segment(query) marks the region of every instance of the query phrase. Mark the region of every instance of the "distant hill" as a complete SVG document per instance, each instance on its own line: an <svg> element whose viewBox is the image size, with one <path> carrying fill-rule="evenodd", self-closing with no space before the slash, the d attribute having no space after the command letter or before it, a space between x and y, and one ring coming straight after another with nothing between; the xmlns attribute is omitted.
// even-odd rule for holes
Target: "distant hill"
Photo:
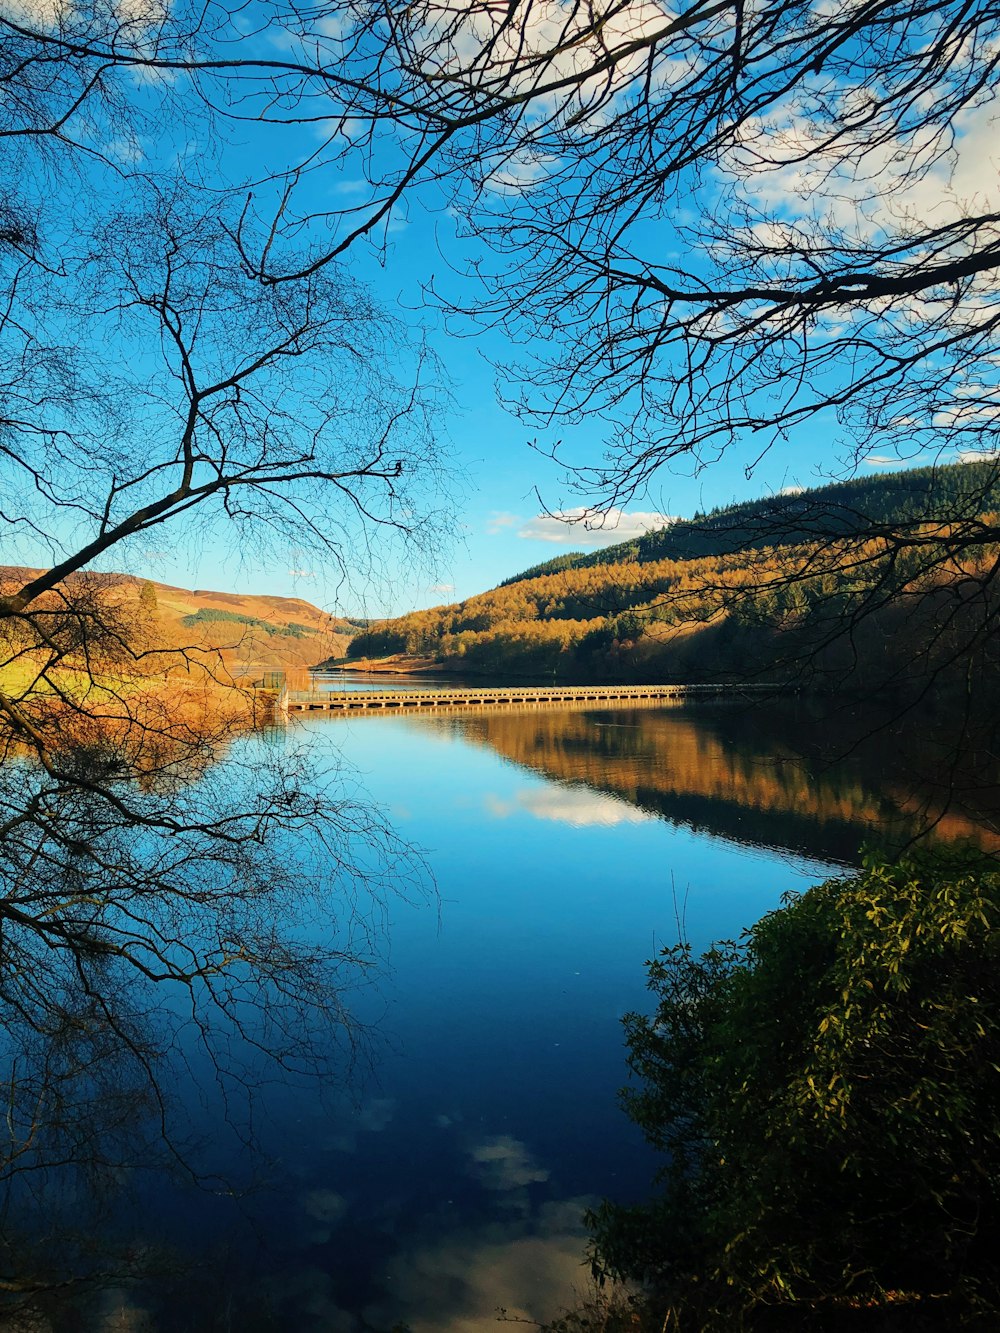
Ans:
<svg viewBox="0 0 1000 1333"><path fill-rule="evenodd" d="M873 530L880 525L920 522L954 522L1000 506L1000 474L995 461L984 461L905 470L839 482L808 490L797 490L718 508L595 552L563 554L502 581L500 588L561 571L634 561L641 564L662 560L684 561L812 540Z"/></svg>
<svg viewBox="0 0 1000 1333"><path fill-rule="evenodd" d="M963 634L977 612L963 604L980 585L956 555L947 575L939 565L943 539L959 526L1000 510L1000 469L992 461L880 475L726 507L598 552L563 554L464 601L372 624L353 638L347 653L358 659L400 654L429 658L448 669L552 679L697 679L801 671L803 661L830 679L843 670L888 678L893 657L914 659L931 641L944 653L944 638L927 626L950 578L946 619L950 633ZM988 542L972 549L967 561L992 560Z"/></svg>
<svg viewBox="0 0 1000 1333"><path fill-rule="evenodd" d="M358 624L330 615L303 599L276 596L239 594L199 589L191 590L123 574L86 572L67 579L68 586L81 585L116 604L132 603L155 622L148 631L149 640L160 640L166 646L191 646L220 653L230 670L239 675L267 670L308 667L327 657L342 655ZM42 571L0 565L0 588L15 588Z"/></svg>

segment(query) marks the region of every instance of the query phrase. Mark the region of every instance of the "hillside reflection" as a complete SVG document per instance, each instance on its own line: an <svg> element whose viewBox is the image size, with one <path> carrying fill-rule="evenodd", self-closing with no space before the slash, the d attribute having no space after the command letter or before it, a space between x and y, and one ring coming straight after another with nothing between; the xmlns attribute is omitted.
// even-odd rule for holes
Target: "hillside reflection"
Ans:
<svg viewBox="0 0 1000 1333"><path fill-rule="evenodd" d="M921 744L875 731L848 756L837 756L838 720L812 717L795 707L701 707L547 712L502 712L453 716L439 722L469 741L491 748L501 756L562 785L566 802L580 804L584 789L626 801L632 808L749 846L771 848L847 863L856 862L861 844L875 843L892 849L924 836L971 840L992 851L1000 848L995 802L996 788L980 776L964 803L952 793L946 802L937 796L931 739ZM534 814L550 818L551 798L540 794Z"/></svg>

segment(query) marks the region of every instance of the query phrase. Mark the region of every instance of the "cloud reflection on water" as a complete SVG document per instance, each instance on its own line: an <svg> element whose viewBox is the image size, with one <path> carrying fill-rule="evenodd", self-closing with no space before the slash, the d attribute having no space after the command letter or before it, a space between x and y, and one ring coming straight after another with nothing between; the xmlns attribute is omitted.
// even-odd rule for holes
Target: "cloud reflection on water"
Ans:
<svg viewBox="0 0 1000 1333"><path fill-rule="evenodd" d="M469 1150L474 1177L488 1190L502 1192L517 1190L529 1184L548 1181L551 1172L536 1162L524 1143L508 1135L489 1138Z"/></svg>
<svg viewBox="0 0 1000 1333"><path fill-rule="evenodd" d="M581 1218L594 1199L580 1197L546 1201L522 1216L483 1223L477 1227L451 1230L400 1249L389 1263L385 1275L388 1296L367 1306L363 1317L370 1326L385 1328L402 1319L414 1333L498 1333L497 1311L503 1308L508 1318L543 1322L593 1292L585 1257L586 1236ZM513 1175L539 1170L522 1142L505 1137L484 1141L483 1148L508 1154L505 1158L488 1158L513 1163Z"/></svg>
<svg viewBox="0 0 1000 1333"><path fill-rule="evenodd" d="M621 824L633 824L649 821L653 816L616 797L595 791L584 785L561 785L546 787L528 787L517 790L512 800L505 800L492 794L485 796L484 809L495 818L503 819L519 814L528 814L537 819L564 823L577 827L593 826L610 827Z"/></svg>
<svg viewBox="0 0 1000 1333"><path fill-rule="evenodd" d="M381 1133L392 1123L396 1109L396 1098L372 1098L367 1100L354 1112L350 1126L342 1132L335 1133L326 1139L324 1146L332 1150L350 1153L356 1152L359 1147L359 1133Z"/></svg>
<svg viewBox="0 0 1000 1333"><path fill-rule="evenodd" d="M505 1308L508 1318L542 1322L594 1294L586 1259L586 1235L582 1214L597 1201L591 1196L541 1200L551 1174L524 1141L506 1133L468 1140L460 1152L467 1174L479 1184L486 1201L474 1216L439 1209L420 1215L399 1213L396 1247L375 1276L375 1291L361 1308L350 1309L349 1275L339 1268L337 1237L344 1227L354 1225L342 1196L331 1190L315 1189L301 1195L302 1206L328 1233L327 1263L312 1261L289 1267L266 1282L269 1306L281 1314L285 1326L334 1333L364 1333L365 1329L390 1329L402 1323L414 1333L498 1333L498 1309Z"/></svg>

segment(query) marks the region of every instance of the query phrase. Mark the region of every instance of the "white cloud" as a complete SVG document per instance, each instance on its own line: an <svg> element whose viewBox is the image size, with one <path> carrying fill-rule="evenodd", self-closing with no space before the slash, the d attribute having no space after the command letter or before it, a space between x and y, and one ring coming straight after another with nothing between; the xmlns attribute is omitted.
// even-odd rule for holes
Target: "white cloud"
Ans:
<svg viewBox="0 0 1000 1333"><path fill-rule="evenodd" d="M331 193L337 195L350 195L355 196L367 193L370 188L367 182L360 178L344 178L334 183L331 187Z"/></svg>
<svg viewBox="0 0 1000 1333"><path fill-rule="evenodd" d="M930 129L881 136L883 121L877 112L874 126L869 119L871 93L846 85L837 90L819 84L814 90L807 84L766 120L752 119L741 128L740 142L722 163L722 177L742 184L746 199L775 216L751 229L765 246L802 242L804 232L811 233L818 215L842 227L860 243L881 235L914 235L919 228L943 227L963 217L1000 210L1000 154L995 100L963 109L951 122L955 138L946 152ZM840 134L832 137L829 117L816 110L839 92ZM977 244L997 235L980 228ZM982 287L996 284L989 275L979 280ZM934 257L941 263L950 253L940 249ZM963 242L956 242L954 254L965 253Z"/></svg>
<svg viewBox="0 0 1000 1333"><path fill-rule="evenodd" d="M169 18L170 5L156 0L118 0L109 6L110 16L119 26L115 36L119 44L130 44L147 36L147 29L156 29ZM17 22L43 29L52 29L68 23L75 7L71 0L1 0L0 12ZM141 30L129 32L128 28Z"/></svg>
<svg viewBox="0 0 1000 1333"><path fill-rule="evenodd" d="M5 0L0 11L5 16L20 24L33 25L43 28L54 28L67 18L71 7L62 0Z"/></svg>
<svg viewBox="0 0 1000 1333"><path fill-rule="evenodd" d="M501 6L464 5L453 0L432 0L420 9L419 28L413 35L414 45L423 50L428 71L464 82L478 81L487 67L490 79L507 82L508 91L534 95L528 109L528 118L561 118L582 135L598 130L632 81L648 76L648 50L643 44L665 33L673 17L671 8L658 0L631 0L625 5L608 0L580 6L572 0L514 0ZM657 84L676 78L689 67L690 59L684 51L658 58L653 78ZM517 182L522 186L534 175L531 171ZM556 84L557 91L543 91Z"/></svg>
<svg viewBox="0 0 1000 1333"><path fill-rule="evenodd" d="M429 591L433 593L447 594L455 591L455 584L443 582L431 585Z"/></svg>
<svg viewBox="0 0 1000 1333"><path fill-rule="evenodd" d="M342 42L351 34L351 25L346 16L342 15L335 15L319 19L315 26L316 31L324 37L332 41Z"/></svg>
<svg viewBox="0 0 1000 1333"><path fill-rule="evenodd" d="M605 512L579 507L536 516L518 531L519 538L576 546L608 546L639 537L650 531L662 529L677 521L676 517L653 512L628 512L614 507Z"/></svg>
<svg viewBox="0 0 1000 1333"><path fill-rule="evenodd" d="M956 456L956 462L964 464L985 461L997 461L1000 457L1000 449L990 449L985 447L981 450L973 449L959 450Z"/></svg>
<svg viewBox="0 0 1000 1333"><path fill-rule="evenodd" d="M547 177L556 161L552 156L526 154L512 154L505 158L502 163L490 171L484 182L489 189L502 193L519 193L529 189Z"/></svg>
<svg viewBox="0 0 1000 1333"><path fill-rule="evenodd" d="M133 165L143 160L145 154L142 144L134 137L123 136L109 141L105 147L105 152L108 157L124 165Z"/></svg>
<svg viewBox="0 0 1000 1333"><path fill-rule="evenodd" d="M932 416L932 424L941 427L962 427L970 429L988 428L997 422L1000 411L1000 385L978 383L960 384L952 389L952 402L938 405Z"/></svg>

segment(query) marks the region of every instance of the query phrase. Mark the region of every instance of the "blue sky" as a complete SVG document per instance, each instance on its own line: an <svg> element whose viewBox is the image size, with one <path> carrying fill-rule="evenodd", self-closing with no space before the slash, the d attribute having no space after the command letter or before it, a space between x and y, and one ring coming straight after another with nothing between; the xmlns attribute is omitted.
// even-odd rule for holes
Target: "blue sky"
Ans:
<svg viewBox="0 0 1000 1333"><path fill-rule="evenodd" d="M386 307L423 335L447 373L451 397L439 423L442 453L454 482L455 517L432 565L388 545L377 579L355 571L365 558L364 533L346 536L341 549L345 569L290 537L270 540L258 516L242 537L203 522L159 528L144 548L110 550L104 566L190 587L302 596L334 613L379 616L465 598L560 552L611 544L677 517L850 474L850 444L834 417L818 414L760 458L757 439L729 443L718 460L695 472L691 464L660 468L645 493L627 497L600 532L556 521L553 515L571 516L585 501L547 454L559 441L566 459L577 465L600 460L613 428L597 416L541 434L503 409L495 392L496 370L547 346L511 348L497 332L463 336L423 299L427 283L467 305L477 301L474 280L463 275L475 257L467 242L460 240L445 183L423 185L396 207L381 251L356 245L347 262ZM995 179L996 111L989 100L966 107L950 127L955 141L946 153L935 151L914 171L913 144L901 134L858 147L853 177L836 155L814 155L809 88L804 103L793 97L776 110L777 121L746 126L751 150L746 162L739 143L677 193L679 211L666 220L651 220L643 211L627 225L638 233L641 261L670 270L674 263L695 273L699 263L715 263L705 221L718 205L724 218L755 217L780 250L782 228L816 226L817 208L839 228L871 235L908 234L915 220L968 216L970 200L981 210L994 206L987 186ZM353 119L329 119L332 103L325 87L313 100L270 107L269 83L221 85L219 99L237 98L210 129L192 102L190 118L182 114L190 88L182 78L144 72L122 89L149 118L118 123L114 109L78 126L82 152L74 155L77 172L101 171L95 162L164 170L166 177L180 161L207 185L205 218L211 219L216 199L253 190L253 210L263 213L279 198L290 162L304 167L292 204L281 219L310 244L330 245L331 215L357 208L352 227L372 201L363 178L365 137L351 138ZM133 397L124 397L120 433L89 425L77 396L63 422L58 401L51 410L55 425L76 440L89 438L76 479L86 492L146 461L147 452L161 446L171 463L174 435L155 436L132 410ZM117 295L89 308L92 342L83 348L113 378L144 395L149 420L163 421L175 407L169 386L174 371L155 346L125 345L126 332L103 342L99 319L117 306ZM290 431L309 431L303 415L330 405L339 430L349 413L353 431L331 438L348 449L365 436L358 425L367 410L386 412L379 379L341 372L329 343L326 381L314 367L303 372L297 410L285 412ZM102 510L84 507L79 518L67 499L32 528L11 496L6 560L26 564L49 563L91 539ZM939 413L934 403L920 401L926 434L915 437L906 462L930 461L920 450L931 432L953 428L953 441L967 427L976 441L984 409L968 410L981 397L991 414L997 372L985 337L981 361L962 362L952 385L940 376L952 399ZM479 159L468 170L483 177L468 189L495 219L508 220L509 210L520 207L522 222L552 158L541 152L529 161L512 154L499 169ZM72 170L61 183L57 206L46 200L57 234L48 240L50 252L75 254L74 210L86 233L92 208L114 210L116 190L126 214L132 206L129 179L108 171L77 199ZM265 54L299 49L277 10L251 5L233 9L220 31L235 51L256 40ZM413 148L405 135L421 135L379 115L372 124L372 174L391 179L394 157ZM79 306L64 297L62 306L38 299L45 320L65 322L54 334L71 361L86 337L77 330ZM588 185L600 120L592 126L573 118L576 172ZM13 9L51 27L62 9L50 0L14 0ZM626 27L664 16L659 0L640 0L623 10ZM750 390L760 394L761 413L746 412L754 422L770 419L770 400L784 392L773 378ZM901 465L878 444L860 466L868 472ZM19 183L43 197L51 189L44 169L35 163L35 179ZM388 397L408 374L403 366L389 366ZM913 438L916 419L900 408L900 433ZM916 306L901 317L919 328L927 313ZM30 478L24 507L44 507ZM839 89L849 121L851 96L865 90L848 86ZM820 372L834 384L841 371L819 358ZM961 456L954 444L942 443L941 461ZM638 321L634 332L639 350L650 326ZM619 71L626 80L640 73L625 60ZM729 362L717 379L725 400ZM922 400L925 386L915 371L913 385ZM144 0L136 0L135 14L145 23ZM972 302L965 317L986 319ZM317 31L339 48L319 18ZM706 416L720 400L703 397ZM248 438L256 440L263 429L258 418ZM750 348L745 361L766 365ZM563 189L557 164L552 189ZM669 397L670 375L663 374L664 396ZM547 41L544 24L531 38ZM133 497L132 482L116 491ZM339 349L355 353L347 336ZM525 8L544 15L545 5ZM736 213L725 214L728 196Z"/></svg>
<svg viewBox="0 0 1000 1333"><path fill-rule="evenodd" d="M545 434L534 430L498 404L494 363L502 366L523 350L511 348L499 335L457 336L449 331L439 313L423 304L422 288L433 276L443 285L459 281L448 270L462 261L448 216L411 207L408 220L395 223L383 263L365 251L354 255L353 265L387 308L401 312L414 327L424 330L449 379L452 401L442 420L442 445L453 462L458 518L452 538L432 569L418 569L403 559L378 580L344 585L336 568L293 546L258 559L252 549L230 549L220 538L194 543L176 530L154 555L134 556L129 571L183 586L303 597L337 613L380 616L462 599L492 586L514 573L569 550L587 550L631 537L657 522L658 515L679 516L795 486L809 486L836 470L836 422L825 433L813 428L790 448L766 456L747 479L745 469L752 452L736 447L696 476L678 464L674 470L662 469L649 493L630 502L603 533L556 521L544 512L567 512L583 503L568 487L562 468L529 442L546 446L561 440L565 453L577 460L599 456L610 428L599 419Z"/></svg>
<svg viewBox="0 0 1000 1333"><path fill-rule="evenodd" d="M359 246L349 256L350 270L370 286L382 304L426 337L449 381L451 400L440 422L443 443L455 479L453 491L457 514L452 533L431 568L392 553L380 578L344 580L337 565L293 544L238 542L223 530L187 530L177 525L159 530L153 545L129 551L120 546L109 553L104 566L183 586L302 597L335 613L382 616L465 598L517 572L568 550L591 549L636 535L663 520L795 486L815 485L823 471L836 472L836 422L826 432L816 426L780 454L767 455L748 478L745 470L754 453L735 447L698 475L680 465L673 471L661 469L648 493L629 501L601 533L557 521L544 512L570 513L585 501L568 486L561 468L543 451L557 442L574 462L600 458L611 428L600 418L541 434L504 409L496 399L496 370L531 348L511 348L498 333L458 336L423 297L430 280L445 293L467 299L472 283L461 276L472 251L456 237L456 223L443 195L426 194L408 199L389 225L384 252ZM309 152L311 129L298 128L299 141L287 142L285 132L248 125L208 153L234 180L265 174L272 150L276 164ZM299 210L319 212L364 197L365 185L331 169L312 172L300 187ZM184 145L165 126L162 139L138 142L135 152L152 159L197 151L197 145ZM26 550L20 558L25 563L41 563L46 557Z"/></svg>
<svg viewBox="0 0 1000 1333"><path fill-rule="evenodd" d="M448 375L452 400L439 425L455 483L456 520L432 568L398 555L388 557L379 580L343 579L337 564L295 544L237 543L222 531L196 533L177 526L156 536L158 550L111 551L107 566L189 587L301 596L335 613L379 616L460 599L487 588L518 571L570 549L589 549L631 537L672 517L847 475L844 433L833 418L820 416L759 459L755 441L732 444L719 460L695 473L691 465L660 469L647 493L630 498L601 533L558 522L545 512L568 514L583 503L545 451L558 441L574 463L600 457L611 429L597 417L541 435L499 406L495 390L496 371L530 348L512 349L498 333L459 337L422 298L427 282L468 302L475 288L460 276L472 254L456 237L456 226L445 197L429 193L408 198L389 226L384 253L357 248L349 260L355 274L369 284L382 303L424 334ZM270 165L308 157L325 130L306 127L266 130L251 122L221 143L186 143L184 124L128 146L139 160L203 154L211 170L218 156L231 181L266 177ZM298 210L316 215L363 199L363 183L345 174L358 165L346 157L343 175L332 168L314 170L304 178ZM779 216L788 205L794 218L818 187L816 182L780 164L768 178L769 204ZM649 223L652 254L664 258L676 240L669 223ZM969 157L969 172L993 141L982 126L976 126L985 147ZM943 192L940 179L925 181L930 207ZM893 465L893 460L875 455L863 465L867 472ZM847 197L842 204L853 216L856 203ZM503 209L502 191L498 191L492 207ZM696 221L697 200L686 202Z"/></svg>

